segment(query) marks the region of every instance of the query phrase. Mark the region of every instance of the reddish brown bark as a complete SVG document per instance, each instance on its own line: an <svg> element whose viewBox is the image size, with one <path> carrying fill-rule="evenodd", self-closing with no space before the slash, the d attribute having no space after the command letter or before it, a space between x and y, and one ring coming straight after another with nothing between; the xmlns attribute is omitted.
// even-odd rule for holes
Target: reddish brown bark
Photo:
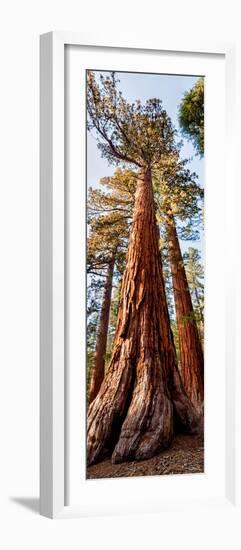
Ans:
<svg viewBox="0 0 241 550"><path fill-rule="evenodd" d="M200 412L203 406L204 392L204 363L203 352L195 317L190 293L178 237L176 229L174 217L171 210L166 225L168 237L168 246L173 285L174 297L180 349L180 358L182 378L185 389L192 402Z"/></svg>
<svg viewBox="0 0 241 550"><path fill-rule="evenodd" d="M98 461L111 451L113 463L133 459L142 459L151 457L158 451L171 443L175 423L184 430L192 433L198 429L199 419L196 411L184 390L178 370L175 350L171 333L159 251L158 234L155 216L153 194L150 170L141 170L138 178L133 221L128 252L126 269L124 274L113 355L108 370L96 399L91 403L88 413L87 438L88 465Z"/></svg>
<svg viewBox="0 0 241 550"><path fill-rule="evenodd" d="M107 343L108 329L110 309L111 302L112 286L115 258L115 252L112 256L108 265L106 280L104 288L103 298L100 316L93 362L89 393L89 405L94 400L99 390L105 374L105 358Z"/></svg>

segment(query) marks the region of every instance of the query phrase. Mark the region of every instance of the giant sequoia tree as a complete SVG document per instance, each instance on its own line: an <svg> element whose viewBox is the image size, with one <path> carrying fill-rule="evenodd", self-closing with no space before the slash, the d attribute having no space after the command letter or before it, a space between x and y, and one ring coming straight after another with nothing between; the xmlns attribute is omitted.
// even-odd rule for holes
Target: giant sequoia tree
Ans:
<svg viewBox="0 0 241 550"><path fill-rule="evenodd" d="M88 465L98 461L107 453L112 453L112 461L118 462L130 459L142 459L151 457L154 453L170 444L175 426L192 433L198 428L199 420L196 410L187 396L180 379L168 312L158 242L158 233L152 183L152 171L162 155L172 151L174 132L170 120L159 99L149 99L143 107L139 101L131 105L127 103L117 89L115 74L100 77L100 83L95 82L94 73L88 72L88 98L87 105L89 120L89 129L95 129L101 152L110 162L117 163L121 162L130 163L137 168L138 174L133 220L128 249L126 268L124 274L114 347L108 370L97 396L90 406L88 412L87 441Z"/></svg>
<svg viewBox="0 0 241 550"><path fill-rule="evenodd" d="M196 177L185 166L186 162L179 159L177 151L161 161L156 172L156 185L159 189L159 216L165 227L166 231L168 253L172 277L174 298L179 341L181 372L184 386L188 395L197 409L202 410L204 395L204 358L194 310L178 236L176 218L181 222L180 233L185 239L196 238L195 227L198 223L200 215L200 201L203 191L196 182Z"/></svg>

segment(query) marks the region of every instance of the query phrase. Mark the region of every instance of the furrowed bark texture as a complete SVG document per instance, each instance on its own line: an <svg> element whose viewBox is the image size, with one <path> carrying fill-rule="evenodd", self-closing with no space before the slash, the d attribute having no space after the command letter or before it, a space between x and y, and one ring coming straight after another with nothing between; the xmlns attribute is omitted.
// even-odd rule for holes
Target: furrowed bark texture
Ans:
<svg viewBox="0 0 241 550"><path fill-rule="evenodd" d="M202 347L196 322L190 293L178 237L175 224L174 215L170 213L168 221L166 225L168 237L169 258L170 262L172 276L175 306L179 340L181 369L183 383L186 391L190 399L199 412L203 409L204 389L204 360Z"/></svg>
<svg viewBox="0 0 241 550"><path fill-rule="evenodd" d="M114 268L115 260L115 255L114 253L108 265L106 281L104 289L103 298L100 316L95 349L91 378L89 394L89 404L94 400L99 390L104 377L105 371L105 358L107 343L108 329L110 309L111 301L112 285Z"/></svg>
<svg viewBox="0 0 241 550"><path fill-rule="evenodd" d="M150 170L141 170L138 179L132 228L130 238L126 269L124 274L113 355L108 370L96 399L91 403L88 413L87 438L88 465L101 460L106 454L111 452L113 462L148 458L171 443L175 423L183 430L193 433L198 429L199 419L196 411L186 394L179 375L168 313L161 265Z"/></svg>

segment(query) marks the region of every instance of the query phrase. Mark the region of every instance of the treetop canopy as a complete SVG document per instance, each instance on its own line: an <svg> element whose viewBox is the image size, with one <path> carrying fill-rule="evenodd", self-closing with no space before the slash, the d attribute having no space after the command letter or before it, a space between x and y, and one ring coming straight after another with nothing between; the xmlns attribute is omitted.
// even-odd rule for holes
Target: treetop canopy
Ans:
<svg viewBox="0 0 241 550"><path fill-rule="evenodd" d="M139 100L131 104L126 101L118 89L118 81L114 72L110 73L100 74L98 83L93 71L87 71L87 95L88 129L95 129L97 134L98 146L105 158L112 164L129 163L138 167L151 168L159 162L161 155L173 151L175 131L172 125L171 120L162 106L162 101L157 98L148 99L143 106Z"/></svg>

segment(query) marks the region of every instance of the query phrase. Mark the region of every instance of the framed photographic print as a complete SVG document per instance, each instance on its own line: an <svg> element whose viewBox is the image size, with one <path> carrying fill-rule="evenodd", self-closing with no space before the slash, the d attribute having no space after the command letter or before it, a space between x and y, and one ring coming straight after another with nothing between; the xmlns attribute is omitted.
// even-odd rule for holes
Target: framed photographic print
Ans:
<svg viewBox="0 0 241 550"><path fill-rule="evenodd" d="M234 117L235 71L234 48L224 45L198 46L155 43L139 44L138 40L109 42L65 33L50 33L42 36L40 45L41 169L41 339L41 513L50 517L72 514L74 509L79 515L163 509L196 502L236 502L239 492L237 466L238 447L234 413L236 406L234 331L226 319L234 319L235 281L234 248L231 244L234 227L233 203L236 187L235 170L226 177L225 166L236 163ZM227 252L228 276L221 261L224 247Z"/></svg>

